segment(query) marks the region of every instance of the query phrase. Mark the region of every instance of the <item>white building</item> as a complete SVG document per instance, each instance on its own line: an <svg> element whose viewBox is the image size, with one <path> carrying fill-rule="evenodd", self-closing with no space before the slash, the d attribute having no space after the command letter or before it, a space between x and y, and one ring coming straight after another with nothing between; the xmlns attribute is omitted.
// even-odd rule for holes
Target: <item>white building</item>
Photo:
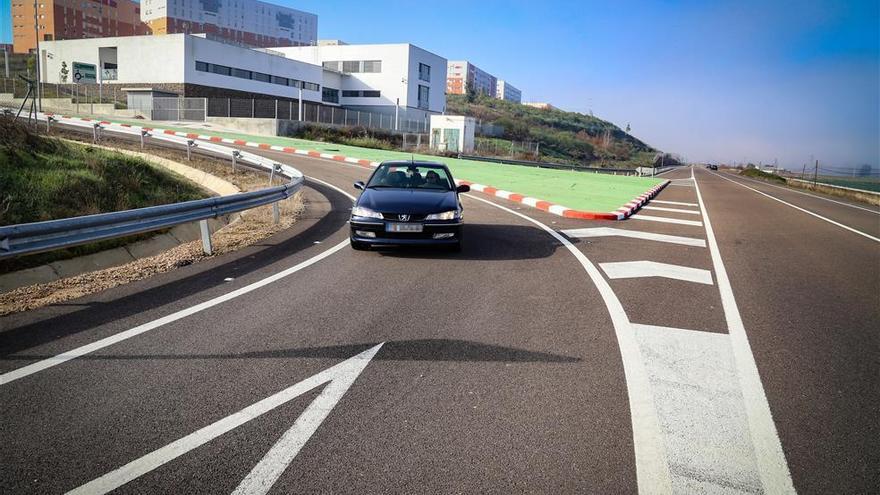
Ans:
<svg viewBox="0 0 880 495"><path fill-rule="evenodd" d="M409 43L350 45L336 40L331 41L319 41L318 46L304 47L277 47L271 49L293 59L321 66L325 69L342 75L338 86L327 85L328 89L339 90L339 103L347 108L390 114L399 113L401 118L420 120L426 119L431 114L445 111L446 59Z"/></svg>
<svg viewBox="0 0 880 495"><path fill-rule="evenodd" d="M476 121L473 117L461 116L439 115L432 115L430 118L430 148L437 151L446 152L471 153L474 151Z"/></svg>
<svg viewBox="0 0 880 495"><path fill-rule="evenodd" d="M317 40L317 15L256 0L141 0L141 20L149 25L154 35L182 33L186 34L205 33L212 37L222 38L244 45L257 47L314 45Z"/></svg>
<svg viewBox="0 0 880 495"><path fill-rule="evenodd" d="M326 84L339 85L339 74L329 74L319 66L287 58L270 50L258 50L236 46L193 35L172 34L163 36L138 36L41 42L40 49L44 52L43 81L51 83L84 82L75 80L74 66L95 66L97 74L103 75L103 85L114 84L124 87L149 87L182 96L228 98L277 98L297 100L301 88L303 101L326 103L322 97L322 89ZM66 79L62 70L68 71Z"/></svg>
<svg viewBox="0 0 880 495"><path fill-rule="evenodd" d="M496 98L517 103L521 103L521 91L510 84L506 81L498 79L496 89Z"/></svg>

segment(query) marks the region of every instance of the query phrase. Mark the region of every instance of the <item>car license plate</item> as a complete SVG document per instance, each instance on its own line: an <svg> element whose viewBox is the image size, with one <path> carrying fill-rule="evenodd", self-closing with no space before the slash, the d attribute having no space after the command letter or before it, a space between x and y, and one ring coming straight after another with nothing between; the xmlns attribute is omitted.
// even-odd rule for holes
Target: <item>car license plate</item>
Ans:
<svg viewBox="0 0 880 495"><path fill-rule="evenodd" d="M386 223L386 232L406 232L419 233L423 231L423 225L419 223Z"/></svg>

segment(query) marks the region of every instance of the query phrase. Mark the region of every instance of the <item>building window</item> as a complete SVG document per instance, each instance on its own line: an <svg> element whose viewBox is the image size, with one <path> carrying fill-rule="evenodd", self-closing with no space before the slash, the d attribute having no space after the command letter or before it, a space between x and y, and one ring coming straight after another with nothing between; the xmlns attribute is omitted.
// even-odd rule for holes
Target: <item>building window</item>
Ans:
<svg viewBox="0 0 880 495"><path fill-rule="evenodd" d="M268 74L256 72L254 72L253 75L253 79L258 81L265 82L271 82L271 76Z"/></svg>
<svg viewBox="0 0 880 495"><path fill-rule="evenodd" d="M363 68L362 72L367 73L381 73L381 61L375 60L368 60L363 62Z"/></svg>
<svg viewBox="0 0 880 495"><path fill-rule="evenodd" d="M244 79L251 79L252 77L252 72L250 71L245 70L236 68L234 68L232 72L232 76Z"/></svg>
<svg viewBox="0 0 880 495"><path fill-rule="evenodd" d="M316 83L305 82L301 82L304 90L319 91L320 89L320 85Z"/></svg>
<svg viewBox="0 0 880 495"><path fill-rule="evenodd" d="M380 96L380 91L376 90L366 90L362 91L362 96L366 98L379 98Z"/></svg>
<svg viewBox="0 0 880 495"><path fill-rule="evenodd" d="M360 97L361 95L361 91L353 90L343 90L342 92L342 96L345 97Z"/></svg>
<svg viewBox="0 0 880 495"><path fill-rule="evenodd" d="M272 83L287 86L288 84L288 79L283 77L276 76L272 76Z"/></svg>
<svg viewBox="0 0 880 495"><path fill-rule="evenodd" d="M422 85L418 85L418 109L429 109L429 87Z"/></svg>
<svg viewBox="0 0 880 495"><path fill-rule="evenodd" d="M342 71L346 73L356 73L360 72L360 67L361 61L343 61L342 63L343 67Z"/></svg>
<svg viewBox="0 0 880 495"><path fill-rule="evenodd" d="M231 73L231 68L229 67L215 64L211 64L210 67L212 73L229 76Z"/></svg>
<svg viewBox="0 0 880 495"><path fill-rule="evenodd" d="M428 64L419 63L419 79L422 81L430 82L431 77L431 68Z"/></svg>
<svg viewBox="0 0 880 495"><path fill-rule="evenodd" d="M339 103L339 90L330 88L324 87L322 91L322 101L332 103Z"/></svg>
<svg viewBox="0 0 880 495"><path fill-rule="evenodd" d="M322 65L325 69L337 71L341 71L341 62L339 61L325 61Z"/></svg>

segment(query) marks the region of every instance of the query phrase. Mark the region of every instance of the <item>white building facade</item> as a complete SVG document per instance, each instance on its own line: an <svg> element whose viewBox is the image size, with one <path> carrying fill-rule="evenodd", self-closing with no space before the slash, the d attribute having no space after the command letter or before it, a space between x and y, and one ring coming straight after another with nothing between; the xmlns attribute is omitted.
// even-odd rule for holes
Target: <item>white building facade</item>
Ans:
<svg viewBox="0 0 880 495"><path fill-rule="evenodd" d="M446 96L446 59L421 48L407 43L351 45L336 42L307 47L276 47L272 49L292 59L322 67L328 72L340 74L339 85L334 87L327 83L327 90L338 89L338 103L348 108L390 114L400 113L400 118L421 120L445 110Z"/></svg>
<svg viewBox="0 0 880 495"><path fill-rule="evenodd" d="M210 36L224 39L248 46L260 47L281 46L301 46L314 45L317 41L317 29L318 17L314 14L257 0L141 0L141 20L149 25L155 35L182 33L186 34L205 33Z"/></svg>
<svg viewBox="0 0 880 495"><path fill-rule="evenodd" d="M521 91L510 84L506 81L502 80L497 80L496 97L498 99L509 101L516 103L521 103Z"/></svg>

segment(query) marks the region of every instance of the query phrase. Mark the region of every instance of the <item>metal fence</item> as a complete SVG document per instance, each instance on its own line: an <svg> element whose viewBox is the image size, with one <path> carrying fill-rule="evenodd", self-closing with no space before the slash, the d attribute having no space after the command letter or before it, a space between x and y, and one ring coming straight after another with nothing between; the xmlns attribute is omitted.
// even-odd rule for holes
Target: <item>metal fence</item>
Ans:
<svg viewBox="0 0 880 495"><path fill-rule="evenodd" d="M244 118L268 118L340 126L355 126L404 132L427 133L429 126L428 119L410 119L386 113L363 111L323 105L310 102L302 102L302 114L300 118L300 106L297 101L270 99L207 98L207 117Z"/></svg>
<svg viewBox="0 0 880 495"><path fill-rule="evenodd" d="M72 104L77 105L102 104L114 104L114 108L126 108L126 93L120 90L118 85L84 84L69 84L39 83L41 94L43 99L70 99ZM15 98L23 98L26 94L28 89L27 84L23 80L14 78L0 78L0 94L8 94Z"/></svg>
<svg viewBox="0 0 880 495"><path fill-rule="evenodd" d="M497 157L526 158L530 159L539 157L540 143L535 141L510 141L498 139L490 139L476 138L475 144L474 154L484 156Z"/></svg>
<svg viewBox="0 0 880 495"><path fill-rule="evenodd" d="M151 99L152 107L150 110L151 120L157 120L166 121L170 120L177 121L205 121L207 113L207 100L203 98L154 97ZM146 112L146 108L141 110Z"/></svg>

